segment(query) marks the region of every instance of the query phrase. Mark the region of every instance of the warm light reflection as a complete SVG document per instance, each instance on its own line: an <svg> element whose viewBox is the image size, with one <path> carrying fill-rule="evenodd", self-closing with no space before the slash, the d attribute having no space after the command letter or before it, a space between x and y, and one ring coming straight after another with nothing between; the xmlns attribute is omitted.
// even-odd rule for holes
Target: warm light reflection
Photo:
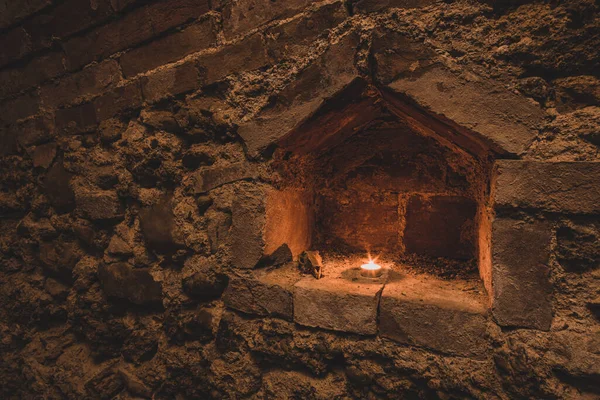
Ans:
<svg viewBox="0 0 600 400"><path fill-rule="evenodd" d="M369 259L368 263L361 265L361 276L371 278L376 278L382 275L382 267L374 262L378 259L377 258L373 259L372 259L369 254Z"/></svg>

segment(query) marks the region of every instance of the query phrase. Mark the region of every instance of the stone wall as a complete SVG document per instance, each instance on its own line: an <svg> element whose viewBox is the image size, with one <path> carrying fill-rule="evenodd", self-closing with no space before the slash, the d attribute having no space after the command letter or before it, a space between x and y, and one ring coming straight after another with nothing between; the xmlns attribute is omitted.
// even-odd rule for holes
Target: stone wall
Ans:
<svg viewBox="0 0 600 400"><path fill-rule="evenodd" d="M0 398L63 398L303 398L596 398L600 392L600 219L599 200L600 92L600 5L592 0L561 1L307 0L148 0L0 0L0 342ZM299 127L307 133L315 123L337 129L327 118L343 106L366 112L376 107L370 97L345 104L327 102L337 94L348 100L363 89L387 100L412 128L426 134L432 130L478 157L496 159L489 231L493 237L487 250L480 244L480 258L490 263L483 281L493 282L491 314L473 314L473 324L485 324L486 344L477 343L477 357L445 351L444 337L396 338L394 325L382 336L362 336L294 324L287 282L268 280L262 270L247 272L265 256L264 237L255 233L265 225L264 196L284 180L272 165L279 139ZM230 292L239 287L251 294L253 308L244 309ZM417 324L405 328L428 335L432 330ZM402 325L402 314L392 322Z"/></svg>

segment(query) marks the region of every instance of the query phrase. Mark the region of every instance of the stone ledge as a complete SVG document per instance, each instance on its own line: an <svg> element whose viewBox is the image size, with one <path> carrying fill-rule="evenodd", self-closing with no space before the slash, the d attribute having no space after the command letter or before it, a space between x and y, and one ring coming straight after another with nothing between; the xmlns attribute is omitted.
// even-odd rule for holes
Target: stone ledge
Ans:
<svg viewBox="0 0 600 400"><path fill-rule="evenodd" d="M392 273L382 293L380 308L380 335L404 344L421 346L445 353L462 356L479 356L485 352L487 345L486 331L487 321L486 295L479 282L463 281L444 281L431 276L411 276Z"/></svg>
<svg viewBox="0 0 600 400"><path fill-rule="evenodd" d="M333 267L329 264L326 269L327 276L318 280L311 277L305 277L296 284L294 289L294 321L301 325L338 331L369 335L378 334L377 319L379 301L387 273L377 280L364 279L359 277L359 270L350 268L350 263Z"/></svg>
<svg viewBox="0 0 600 400"><path fill-rule="evenodd" d="M293 310L292 293L294 284L300 280L301 276L295 264L291 263L277 269L268 269L230 274L229 279L229 284L223 295L223 300L226 306L232 309L246 313L261 316L272 316L288 320L293 320Z"/></svg>

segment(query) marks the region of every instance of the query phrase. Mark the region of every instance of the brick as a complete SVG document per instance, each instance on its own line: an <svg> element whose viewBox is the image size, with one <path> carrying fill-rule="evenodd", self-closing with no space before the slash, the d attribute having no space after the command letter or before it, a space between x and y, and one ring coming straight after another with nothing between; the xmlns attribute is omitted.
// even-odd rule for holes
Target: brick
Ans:
<svg viewBox="0 0 600 400"><path fill-rule="evenodd" d="M229 39L247 32L262 25L272 20L286 18L298 13L304 8L311 4L311 0L291 0L283 1L261 0L239 0L227 2L223 8L223 26L225 37Z"/></svg>
<svg viewBox="0 0 600 400"><path fill-rule="evenodd" d="M254 70L270 64L265 54L264 45L261 36L257 34L249 37L236 44L224 47L214 53L202 55L198 57L197 62L204 79L205 84L211 84L221 80L231 74Z"/></svg>
<svg viewBox="0 0 600 400"><path fill-rule="evenodd" d="M114 53L133 46L152 37L154 33L148 12L146 7L127 14L121 19L103 26L83 36L74 38L66 42L64 46L71 69L77 69L95 60L105 58Z"/></svg>
<svg viewBox="0 0 600 400"><path fill-rule="evenodd" d="M126 77L130 77L137 74L180 59L190 54L207 48L215 44L216 40L216 35L213 29L213 25L211 19L207 19L199 23L188 27L181 32L177 32L152 42L145 46L130 51L126 53L119 59L123 72Z"/></svg>
<svg viewBox="0 0 600 400"><path fill-rule="evenodd" d="M425 347L440 352L461 356L482 356L488 348L487 331L487 312L485 291L482 287L472 290L473 282L461 281L444 281L431 276L426 277L405 275L392 277L391 274L381 296L380 311L380 335L403 344Z"/></svg>
<svg viewBox="0 0 600 400"><path fill-rule="evenodd" d="M60 134L67 135L75 135L89 132L97 127L97 118L94 105L93 103L84 103L84 104L70 108L57 110L55 116L55 121L56 127Z"/></svg>
<svg viewBox="0 0 600 400"><path fill-rule="evenodd" d="M40 94L43 103L45 107L56 108L89 99L104 92L118 83L121 78L118 63L113 60L108 60L96 65L93 65L77 73L66 76L54 82L49 83L41 87Z"/></svg>
<svg viewBox="0 0 600 400"><path fill-rule="evenodd" d="M69 58L71 68L78 68L94 60L104 58L119 51L135 46L191 19L199 17L207 12L206 1L178 0L159 2L134 10L118 20L103 26L92 32L82 37L69 40L64 47ZM121 7L117 3L117 8Z"/></svg>
<svg viewBox="0 0 600 400"><path fill-rule="evenodd" d="M205 193L210 191L225 184L243 180L256 178L257 174L256 170L252 165L245 162L239 162L225 166L216 166L204 167L195 174L194 177L196 183L195 188L195 193Z"/></svg>
<svg viewBox="0 0 600 400"><path fill-rule="evenodd" d="M290 57L296 57L306 53L317 38L328 33L330 29L338 25L348 16L344 5L340 0L333 3L324 5L315 11L286 23L267 29L265 34L269 56L277 62Z"/></svg>
<svg viewBox="0 0 600 400"><path fill-rule="evenodd" d="M172 253L184 246L176 238L174 234L175 228L175 219L172 209L172 199L165 197L150 207L140 210L139 214L140 228L148 247L160 253Z"/></svg>
<svg viewBox="0 0 600 400"><path fill-rule="evenodd" d="M39 97L36 91L32 91L14 98L0 103L0 123L4 123L6 124L37 114L40 109Z"/></svg>
<svg viewBox="0 0 600 400"><path fill-rule="evenodd" d="M436 3L439 0L358 0L353 2L352 7L355 13L363 13L380 12L392 8L399 8L403 9L410 8L418 8L428 6Z"/></svg>
<svg viewBox="0 0 600 400"><path fill-rule="evenodd" d="M117 87L104 95L97 98L93 102L98 122L108 119L123 111L138 108L142 105L143 101L140 81L134 81L123 86Z"/></svg>
<svg viewBox="0 0 600 400"><path fill-rule="evenodd" d="M42 144L52 139L55 133L55 127L54 120L48 115L43 115L27 120L13 126L15 136L22 147L28 147L32 145Z"/></svg>
<svg viewBox="0 0 600 400"><path fill-rule="evenodd" d="M5 28L34 13L52 4L52 0L26 0L22 1L2 0L0 3L0 29Z"/></svg>
<svg viewBox="0 0 600 400"><path fill-rule="evenodd" d="M407 96L422 108L444 120L448 120L461 127L471 129L468 134L499 153L522 154L532 142L537 134L537 130L543 122L545 114L540 107L492 82L483 80L467 82L441 67L428 69L417 77L407 77L395 80L387 86L397 96Z"/></svg>
<svg viewBox="0 0 600 400"><path fill-rule="evenodd" d="M325 265L326 276L318 280L311 276L305 277L295 284L293 301L294 305L294 322L301 325L337 331L369 335L376 335L378 330L377 321L378 307L381 293L385 280L385 273L380 279L372 280L361 278L358 269L347 270L347 266L339 266Z"/></svg>
<svg viewBox="0 0 600 400"><path fill-rule="evenodd" d="M24 24L24 27L31 37L33 49L38 50L52 46L52 41L57 39L62 40L72 35L90 27L101 23L107 20L114 12L109 0L86 1L76 0L67 0L54 7L51 12L39 15Z"/></svg>
<svg viewBox="0 0 600 400"><path fill-rule="evenodd" d="M149 7L149 14L151 18L153 28L156 33L165 31L173 27L179 26L186 22L200 17L210 11L209 0L170 0L157 3Z"/></svg>
<svg viewBox="0 0 600 400"><path fill-rule="evenodd" d="M497 173L495 195L495 205L496 209L520 208L538 209L549 212L572 214L596 214L600 212L600 162L557 162L500 160L496 162L495 168Z"/></svg>
<svg viewBox="0 0 600 400"><path fill-rule="evenodd" d="M298 74L297 78L274 97L271 106L258 113L253 119L239 124L238 133L246 144L250 156L255 157L261 154L264 150L287 134L295 127L306 120L325 104L326 99L333 97L351 84L359 76L353 62L359 39L357 35L351 33L332 46L318 59Z"/></svg>
<svg viewBox="0 0 600 400"><path fill-rule="evenodd" d="M460 196L435 196L425 197L417 195L410 197L406 209L406 225L404 233L404 242L407 252L434 257L446 257L456 259L472 259L475 254L475 216L477 212L477 204L474 200Z"/></svg>
<svg viewBox="0 0 600 400"><path fill-rule="evenodd" d="M0 48L3 50L0 53L0 66L2 66L20 59L20 58L32 51L31 38L22 27L17 27L1 35L0 36Z"/></svg>
<svg viewBox="0 0 600 400"><path fill-rule="evenodd" d="M200 88L202 82L200 74L195 62L186 62L186 63L158 71L148 76L141 77L141 81L143 94L145 100L151 102L155 102L168 97L174 96Z"/></svg>
<svg viewBox="0 0 600 400"><path fill-rule="evenodd" d="M261 316L271 316L293 321L293 296L294 284L302 278L294 264L290 264L274 270L264 270L249 272L239 272L230 275L229 284L223 295L224 304L229 308L249 314Z"/></svg>
<svg viewBox="0 0 600 400"><path fill-rule="evenodd" d="M24 66L16 68L11 68L0 71L0 97L5 97L10 94L35 86L45 81L56 77L66 72L64 56L62 52L53 52L33 59Z"/></svg>
<svg viewBox="0 0 600 400"><path fill-rule="evenodd" d="M510 219L500 218L493 221L492 237L492 314L500 326L531 328L545 330L549 330L552 320L552 304L551 299L552 287L549 280L549 263L552 226L548 221L538 221L530 223Z"/></svg>

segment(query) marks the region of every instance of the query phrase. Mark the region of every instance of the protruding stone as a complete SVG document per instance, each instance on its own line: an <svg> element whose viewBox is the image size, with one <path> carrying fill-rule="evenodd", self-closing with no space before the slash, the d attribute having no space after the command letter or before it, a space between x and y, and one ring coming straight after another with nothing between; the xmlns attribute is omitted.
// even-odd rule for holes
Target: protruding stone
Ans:
<svg viewBox="0 0 600 400"><path fill-rule="evenodd" d="M227 307L249 314L264 316L272 316L289 320L293 320L293 285L302 277L292 263L278 269L241 272L230 275L229 285L224 293L223 300Z"/></svg>
<svg viewBox="0 0 600 400"><path fill-rule="evenodd" d="M292 261L292 254L290 249L288 245L284 243L279 247L272 253L263 257L259 261L256 266L257 268L268 267L277 267Z"/></svg>
<svg viewBox="0 0 600 400"><path fill-rule="evenodd" d="M204 168L197 172L195 176L196 182L196 193L205 193L220 186L241 180L245 180L255 178L257 175L256 169L253 165L243 162L239 162L225 166L213 166Z"/></svg>
<svg viewBox="0 0 600 400"><path fill-rule="evenodd" d="M297 125L308 118L314 113L331 97L340 92L354 80L358 75L353 62L356 49L358 45L358 36L354 34L349 34L338 43L331 46L321 58L301 72L296 80L281 91L273 100L272 105L259 113L253 120L240 124L237 132L245 142L250 155L254 157L262 153L270 146L290 131Z"/></svg>
<svg viewBox="0 0 600 400"><path fill-rule="evenodd" d="M139 305L157 303L162 302L162 286L160 282L155 281L148 268L139 268L135 269L130 265L126 263L116 263L107 265L101 264L98 270L98 276L105 292L110 297L114 297L128 300L133 303Z"/></svg>
<svg viewBox="0 0 600 400"><path fill-rule="evenodd" d="M600 213L600 162L557 162L506 160L498 160L495 165L497 173L495 196L496 208L511 208L540 209L545 211L572 214L587 214Z"/></svg>
<svg viewBox="0 0 600 400"><path fill-rule="evenodd" d="M62 161L57 161L45 176L43 184L46 195L54 208L60 213L65 213L71 211L75 206L75 194L70 184L72 176L73 175L64 169Z"/></svg>
<svg viewBox="0 0 600 400"><path fill-rule="evenodd" d="M546 330L550 328L553 313L552 308L551 295L552 289L549 279L549 268L550 244L552 231L550 222L544 221L538 221L530 223L516 220L502 218L494 220L492 231L492 309L493 315L498 324L504 326L531 328Z"/></svg>
<svg viewBox="0 0 600 400"><path fill-rule="evenodd" d="M163 197L156 203L150 207L140 211L140 227L145 239L151 250L154 250L160 253L170 253L181 247L181 243L175 238L173 232L175 228L174 216L172 210L171 199L168 197Z"/></svg>
<svg viewBox="0 0 600 400"><path fill-rule="evenodd" d="M36 146L32 154L32 158L34 167L41 167L47 169L52 163L56 155L56 143L49 143L42 145Z"/></svg>
<svg viewBox="0 0 600 400"><path fill-rule="evenodd" d="M183 290L190 296L203 301L213 300L219 298L227 286L229 280L227 275L221 271L221 267L208 259L201 257L192 257L185 263L185 268L194 272L182 280Z"/></svg>
<svg viewBox="0 0 600 400"><path fill-rule="evenodd" d="M78 187L75 193L76 198L77 208L83 215L84 217L94 221L106 221L122 219L124 214L123 207L115 191L99 190L82 187Z"/></svg>
<svg viewBox="0 0 600 400"><path fill-rule="evenodd" d="M469 128L477 134L481 142L501 153L522 154L534 139L545 115L543 111L526 99L486 81L467 81L440 67L428 70L417 77L409 77L396 80L387 86L392 92L409 97L419 106L446 121L451 121L458 126Z"/></svg>
<svg viewBox="0 0 600 400"><path fill-rule="evenodd" d="M425 347L442 352L462 356L479 356L485 352L488 345L486 336L487 322L487 310L484 289L475 282L457 281L450 282L441 280L431 276L414 276L395 274L390 274L382 295L380 307L380 335L405 344Z"/></svg>
<svg viewBox="0 0 600 400"><path fill-rule="evenodd" d="M294 287L294 321L300 325L365 335L373 335L377 333L377 314L380 296L387 274L378 279L372 279L360 278L360 270L349 262L343 265L325 265L325 277L318 280L311 276L302 278ZM356 260L357 266L360 261Z"/></svg>

